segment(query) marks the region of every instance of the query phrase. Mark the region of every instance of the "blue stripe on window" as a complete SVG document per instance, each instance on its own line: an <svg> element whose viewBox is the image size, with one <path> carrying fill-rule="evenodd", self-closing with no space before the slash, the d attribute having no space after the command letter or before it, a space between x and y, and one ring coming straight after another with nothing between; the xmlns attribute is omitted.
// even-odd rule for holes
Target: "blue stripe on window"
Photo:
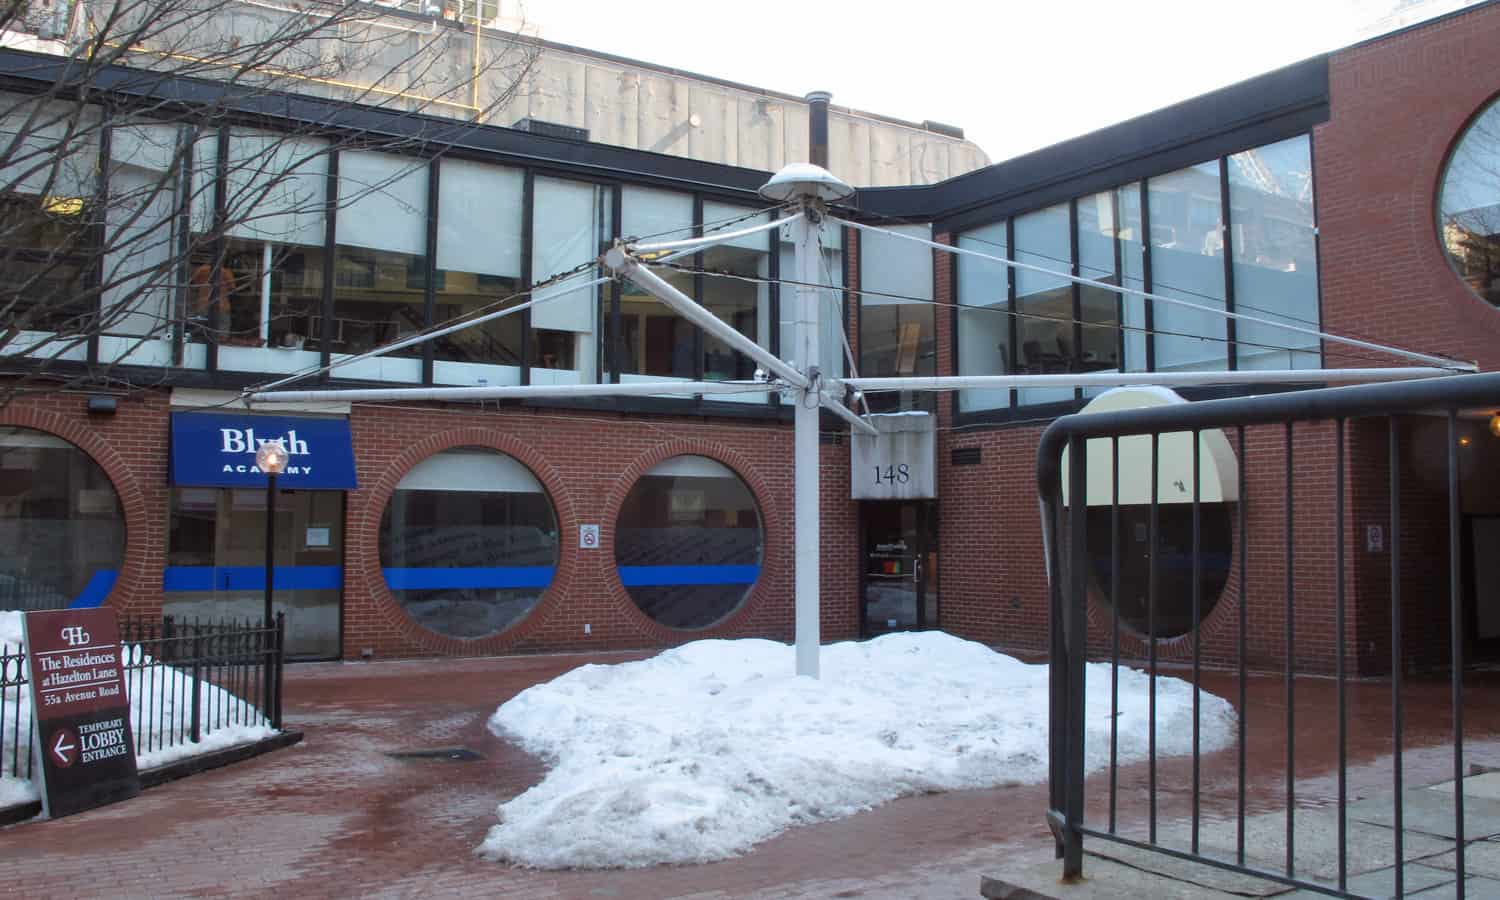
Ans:
<svg viewBox="0 0 1500 900"><path fill-rule="evenodd" d="M115 583L118 573L114 570L105 569L95 572L78 596L69 603L69 608L95 608L101 606Z"/></svg>
<svg viewBox="0 0 1500 900"><path fill-rule="evenodd" d="M759 565L694 565L690 566L619 566L619 572L622 583L627 587L669 586L676 585L720 585L753 584L759 576Z"/></svg>
<svg viewBox="0 0 1500 900"><path fill-rule="evenodd" d="M231 591L261 591L265 589L264 566L171 566L165 568L163 575L163 590L167 592ZM339 589L342 585L342 568L338 566L276 566L274 572L274 588L285 590L306 590Z"/></svg>
<svg viewBox="0 0 1500 900"><path fill-rule="evenodd" d="M550 584L554 575L554 567L548 566L530 567L500 567L384 568L383 572L388 586L393 590L416 590L482 588L542 588Z"/></svg>

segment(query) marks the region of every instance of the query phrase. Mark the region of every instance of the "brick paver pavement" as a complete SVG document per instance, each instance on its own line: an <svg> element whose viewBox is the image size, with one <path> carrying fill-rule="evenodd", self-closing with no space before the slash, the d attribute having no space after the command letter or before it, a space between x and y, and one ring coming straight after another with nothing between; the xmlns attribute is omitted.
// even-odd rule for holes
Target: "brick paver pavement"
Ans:
<svg viewBox="0 0 1500 900"><path fill-rule="evenodd" d="M976 897L980 875L1021 859L1045 860L1052 844L1041 819L1047 793L1044 785L911 797L844 820L790 830L738 859L706 865L603 872L548 872L512 868L472 856L501 804L542 777L544 764L490 734L484 724L497 705L525 688L587 662L617 662L635 655L586 656L572 655L293 666L287 670L287 721L308 735L301 745L152 789L132 801L53 822L28 823L0 831L0 891L31 897L276 895L301 897L472 896L516 898L918 898ZM1298 679L1298 804L1325 805L1333 794L1332 681ZM1262 676L1250 682L1250 811L1280 808L1283 682ZM1380 789L1389 784L1389 685L1365 682L1351 688L1351 795ZM1445 683L1409 684L1407 696L1408 785L1439 781L1451 770ZM1479 676L1469 693L1470 760L1500 766L1500 707L1496 676ZM1204 758L1204 814L1231 816L1237 796L1233 750ZM1166 760L1159 771L1163 820L1186 814L1188 761ZM1145 766L1121 769L1121 830L1141 829L1145 812ZM464 746L484 754L482 761L395 760L388 751ZM1090 820L1102 823L1107 806L1107 780L1100 774L1089 781ZM1223 673L1205 673L1205 688L1232 698L1235 683Z"/></svg>
<svg viewBox="0 0 1500 900"><path fill-rule="evenodd" d="M489 734L484 723L497 705L526 687L585 662L630 658L566 656L306 665L287 668L287 722L307 734L302 745L154 788L133 801L56 821L25 824L0 831L0 889L29 897L278 895L283 896L481 896L515 898L975 897L981 872L1004 852L998 843L1019 839L1035 846L1048 841L1041 819L1046 790L1036 787L909 798L847 820L792 830L741 858L710 865L596 872L548 872L512 868L471 854L495 820L496 807L542 778L543 763ZM473 762L391 759L387 751L465 746L486 756Z"/></svg>

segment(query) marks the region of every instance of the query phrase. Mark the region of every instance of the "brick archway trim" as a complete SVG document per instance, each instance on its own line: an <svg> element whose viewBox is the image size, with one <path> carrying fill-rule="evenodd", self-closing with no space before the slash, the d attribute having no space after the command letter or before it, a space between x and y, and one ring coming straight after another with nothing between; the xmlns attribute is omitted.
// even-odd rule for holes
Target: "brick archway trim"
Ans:
<svg viewBox="0 0 1500 900"><path fill-rule="evenodd" d="M701 629L677 629L658 623L640 610L623 585L616 565L608 566L607 589L630 623L645 637L657 644L673 645L695 640L735 636L772 594L772 573L780 572L785 564L786 515L773 500L773 494L756 469L738 452L723 444L693 439L677 439L657 445L635 459L614 484L605 505L604 521L606 526L601 537L601 551L609 561L615 560L615 539L619 515L630 492L642 476L661 462L677 456L694 455L709 458L730 468L748 488L757 506L762 526L762 558L759 577L738 607L718 622Z"/></svg>
<svg viewBox="0 0 1500 900"><path fill-rule="evenodd" d="M578 518L559 473L538 450L507 433L493 428L465 427L435 433L409 446L381 473L364 497L352 525L351 551L345 561L346 580L359 582L372 600L377 614L408 641L431 653L446 655L495 655L512 648L540 626L568 594L574 582L577 553ZM479 447L505 453L526 467L541 483L554 510L559 530L558 563L552 580L535 606L519 621L495 634L474 638L460 638L439 634L408 616L386 584L380 562L379 527L387 505L401 479L419 463L440 452L461 447Z"/></svg>

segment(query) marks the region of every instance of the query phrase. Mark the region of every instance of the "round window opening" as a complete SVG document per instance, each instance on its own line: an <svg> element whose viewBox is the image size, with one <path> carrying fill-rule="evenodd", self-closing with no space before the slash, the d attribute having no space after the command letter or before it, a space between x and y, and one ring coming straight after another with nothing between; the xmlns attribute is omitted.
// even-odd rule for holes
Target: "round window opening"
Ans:
<svg viewBox="0 0 1500 900"><path fill-rule="evenodd" d="M761 519L750 490L734 472L716 461L700 456L677 456L656 465L638 480L623 504L616 526L615 545L620 578L631 598L645 615L667 627L695 630L713 625L735 611L744 601L759 574L763 542Z"/></svg>
<svg viewBox="0 0 1500 900"><path fill-rule="evenodd" d="M397 486L383 515L380 534L381 561L386 584L409 617L429 630L454 638L477 638L499 633L523 619L535 606L552 580L559 555L558 530L553 506L539 481L526 467L505 454L482 448L460 448L439 453L414 466Z"/></svg>
<svg viewBox="0 0 1500 900"><path fill-rule="evenodd" d="M1151 602L1151 440L1148 435L1119 438L1118 597L1112 571L1114 526L1111 440L1098 439L1087 441L1087 538L1093 590L1106 606L1117 609L1121 623L1141 637L1168 639L1192 633L1195 574L1200 625L1218 604L1229 577L1238 486L1238 462L1223 431L1211 430L1200 433L1198 484L1200 530L1196 574L1194 562L1193 523L1194 476L1192 435L1186 432L1161 434L1157 446L1156 598L1154 611ZM1120 389L1099 396L1085 408L1086 412L1156 406L1184 401L1163 389ZM1066 474L1067 453L1062 458Z"/></svg>
<svg viewBox="0 0 1500 900"><path fill-rule="evenodd" d="M125 526L121 503L107 475L89 455L71 443L41 431L23 428L0 427L0 610L35 610L101 605L113 585L122 564L125 545Z"/></svg>
<svg viewBox="0 0 1500 900"><path fill-rule="evenodd" d="M1461 278L1475 294L1493 306L1500 307L1500 97L1491 102L1467 128L1457 142L1444 172L1439 201L1439 234L1449 260Z"/></svg>

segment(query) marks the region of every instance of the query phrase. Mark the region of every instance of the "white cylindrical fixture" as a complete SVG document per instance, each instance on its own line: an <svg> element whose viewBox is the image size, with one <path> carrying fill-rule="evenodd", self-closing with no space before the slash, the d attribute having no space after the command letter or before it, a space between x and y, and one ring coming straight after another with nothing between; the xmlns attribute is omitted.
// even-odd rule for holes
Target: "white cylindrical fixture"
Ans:
<svg viewBox="0 0 1500 900"><path fill-rule="evenodd" d="M794 330L789 356L799 361L810 383L807 388L790 392L797 405L794 417L794 454L795 640L796 674L819 678L820 628L820 468L819 437L821 386L816 375L819 365L819 291L813 286L819 283L820 262L816 228L807 210L791 225L797 284L793 300Z"/></svg>

